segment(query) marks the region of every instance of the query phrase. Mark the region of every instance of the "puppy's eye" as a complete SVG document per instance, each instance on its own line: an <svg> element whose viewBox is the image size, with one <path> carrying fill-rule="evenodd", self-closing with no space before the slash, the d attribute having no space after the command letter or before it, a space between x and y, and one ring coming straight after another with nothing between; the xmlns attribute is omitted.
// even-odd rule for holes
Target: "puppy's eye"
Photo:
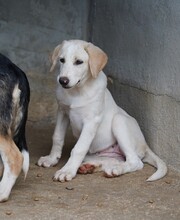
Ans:
<svg viewBox="0 0 180 220"><path fill-rule="evenodd" d="M83 61L81 60L76 60L74 64L77 65L79 65L83 63Z"/></svg>
<svg viewBox="0 0 180 220"><path fill-rule="evenodd" d="M65 63L65 59L64 58L60 58L60 62L63 63Z"/></svg>

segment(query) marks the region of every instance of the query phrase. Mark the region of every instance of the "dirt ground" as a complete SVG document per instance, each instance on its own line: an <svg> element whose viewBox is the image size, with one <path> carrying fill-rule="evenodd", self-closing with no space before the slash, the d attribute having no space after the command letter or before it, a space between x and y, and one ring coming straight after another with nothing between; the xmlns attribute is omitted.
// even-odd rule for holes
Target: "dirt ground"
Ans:
<svg viewBox="0 0 180 220"><path fill-rule="evenodd" d="M12 191L9 201L0 204L0 220L8 219L19 220L37 220L41 219L46 220L54 220L59 219L66 220L79 220L83 219L90 220L102 220L100 219L114 220L118 219L125 220L176 220L180 219L180 174L169 169L168 175L164 178L158 181L149 183L145 181L155 170L147 164L142 171L127 174L117 178L105 178L102 173L83 175L78 175L70 182L63 183L57 182L53 182L52 177L56 170L60 168L66 161L70 150L75 140L69 135L66 141L66 145L64 149L63 156L58 166L50 168L42 168L35 165L40 156L48 154L51 147L51 139L54 126L40 125L28 121L27 132L27 139L31 158L30 169L26 181L23 178L23 174L20 175Z"/></svg>

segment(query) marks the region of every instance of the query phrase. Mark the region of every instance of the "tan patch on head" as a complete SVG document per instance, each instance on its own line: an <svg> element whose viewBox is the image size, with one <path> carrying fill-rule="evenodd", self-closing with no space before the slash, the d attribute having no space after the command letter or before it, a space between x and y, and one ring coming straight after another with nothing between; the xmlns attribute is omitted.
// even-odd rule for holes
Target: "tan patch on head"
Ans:
<svg viewBox="0 0 180 220"><path fill-rule="evenodd" d="M22 167L23 161L23 157L21 153L17 147L12 139L8 137L6 138L2 136L0 136L0 152L3 164L7 163L9 167L12 174L16 176L18 176L20 174Z"/></svg>
<svg viewBox="0 0 180 220"><path fill-rule="evenodd" d="M52 72L53 71L57 63L58 58L61 48L61 44L57 46L56 46L52 54L52 59L51 57L52 63L52 67L51 65L50 72Z"/></svg>
<svg viewBox="0 0 180 220"><path fill-rule="evenodd" d="M85 49L87 52L89 56L89 64L91 73L94 78L96 78L100 71L102 71L102 70L105 66L107 62L108 58L105 52L100 49L100 48L96 46L91 43L89 43L87 47Z"/></svg>

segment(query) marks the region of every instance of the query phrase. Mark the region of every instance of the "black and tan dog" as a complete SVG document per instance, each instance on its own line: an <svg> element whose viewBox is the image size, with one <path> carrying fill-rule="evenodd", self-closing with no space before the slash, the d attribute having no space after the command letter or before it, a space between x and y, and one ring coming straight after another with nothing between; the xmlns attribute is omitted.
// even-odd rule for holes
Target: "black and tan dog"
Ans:
<svg viewBox="0 0 180 220"><path fill-rule="evenodd" d="M28 109L28 105L30 97L30 92L29 85L28 81L24 72L20 69L7 58L0 53L0 168L2 177L0 183L0 202L8 200L12 188L14 184L22 169L26 177L29 167L29 155L26 142L25 135L25 129L27 117Z"/></svg>

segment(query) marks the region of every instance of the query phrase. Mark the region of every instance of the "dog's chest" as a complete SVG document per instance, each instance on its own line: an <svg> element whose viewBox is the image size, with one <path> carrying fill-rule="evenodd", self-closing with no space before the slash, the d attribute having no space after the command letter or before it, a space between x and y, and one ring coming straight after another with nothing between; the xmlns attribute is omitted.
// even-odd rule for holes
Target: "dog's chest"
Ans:
<svg viewBox="0 0 180 220"><path fill-rule="evenodd" d="M83 128L84 122L87 121L87 118L91 118L92 116L92 114L90 110L93 101L91 97L87 97L82 95L73 95L75 96L70 95L60 88L59 88L57 92L57 96L58 102L60 109L64 111L68 118L69 118L71 127L74 135L78 138Z"/></svg>
<svg viewBox="0 0 180 220"><path fill-rule="evenodd" d="M70 123L74 136L79 137L80 134L82 130L83 126L83 112L80 112L82 111L75 109L77 110L73 109L69 109L69 117Z"/></svg>
<svg viewBox="0 0 180 220"><path fill-rule="evenodd" d="M59 104L60 109L64 112L69 119L71 128L72 128L73 135L76 137L80 137L79 136L82 130L83 124L83 117L84 115L80 108L71 108L71 106L60 103Z"/></svg>

